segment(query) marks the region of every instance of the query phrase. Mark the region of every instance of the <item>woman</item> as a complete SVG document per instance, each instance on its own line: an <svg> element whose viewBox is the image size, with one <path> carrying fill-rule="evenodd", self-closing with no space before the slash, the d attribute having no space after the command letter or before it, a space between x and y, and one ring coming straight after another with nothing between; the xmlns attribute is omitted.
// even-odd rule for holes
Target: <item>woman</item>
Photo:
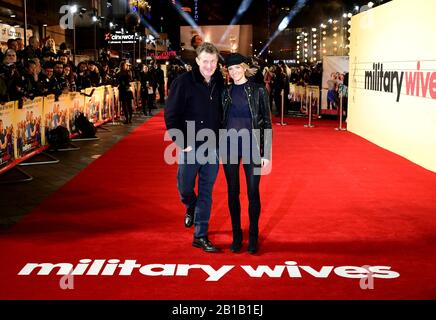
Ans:
<svg viewBox="0 0 436 320"><path fill-rule="evenodd" d="M259 188L261 167L266 167L271 159L271 141L272 133L271 116L267 92L264 85L248 81L247 77L252 76L257 69L250 69L244 56L237 53L228 55L226 63L229 74L234 83L223 91L222 101L223 105L223 126L227 131L226 140L220 139L220 151L228 187L228 203L232 222L233 240L230 248L232 252L240 251L243 239L240 218L241 207L239 198L240 184L239 173L240 163L242 162L246 178L249 206L249 233L248 252L254 255L258 250L258 223L261 210Z"/></svg>
<svg viewBox="0 0 436 320"><path fill-rule="evenodd" d="M125 124L131 123L132 121L133 107L132 109L133 94L130 87L130 83L132 79L131 73L129 71L129 65L127 61L123 60L120 64L120 70L117 76L118 87L119 91L119 100L121 104L125 118Z"/></svg>
<svg viewBox="0 0 436 320"><path fill-rule="evenodd" d="M152 116L152 111L154 104L154 99L155 95L153 90L154 84L154 80L152 75L147 65L144 64L140 73L141 91L142 108L143 110L144 115L148 116ZM148 111L147 113L147 109L148 107Z"/></svg>

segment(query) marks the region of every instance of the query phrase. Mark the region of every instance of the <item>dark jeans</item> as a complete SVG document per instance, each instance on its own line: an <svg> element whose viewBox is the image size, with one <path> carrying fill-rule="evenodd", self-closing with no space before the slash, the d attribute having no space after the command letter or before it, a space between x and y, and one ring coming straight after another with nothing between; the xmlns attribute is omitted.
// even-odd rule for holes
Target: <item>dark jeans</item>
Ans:
<svg viewBox="0 0 436 320"><path fill-rule="evenodd" d="M124 115L126 119L126 122L131 122L133 113L132 104L132 100L130 99L126 100L121 100L121 104Z"/></svg>
<svg viewBox="0 0 436 320"><path fill-rule="evenodd" d="M234 235L238 233L241 229L241 208L239 196L240 192L240 184L239 171L241 159L240 158L238 164L225 164L223 165L228 187L228 204L230 212L233 232ZM261 209L259 188L260 180L260 175L254 175L254 169L256 165L252 163L248 164L243 164L246 180L249 204L248 210L250 223L249 230L250 237L258 238L258 223Z"/></svg>
<svg viewBox="0 0 436 320"><path fill-rule="evenodd" d="M160 96L159 103L164 104L165 102L165 97L164 82L163 84L159 84L158 88L159 96Z"/></svg>
<svg viewBox="0 0 436 320"><path fill-rule="evenodd" d="M177 176L177 185L181 200L188 210L195 208L194 221L195 226L194 235L196 237L202 237L207 236L212 203L212 191L217 176L219 165L218 159L213 163L199 164L196 160L194 164L186 164L187 152L180 152ZM198 175L198 197L194 190L197 177ZM195 150L193 150L188 153L195 152Z"/></svg>
<svg viewBox="0 0 436 320"><path fill-rule="evenodd" d="M154 94L143 93L141 97L142 103L142 110L145 116L147 113L150 114L151 116L151 110L153 109L154 105L153 106L154 100ZM147 112L147 108L148 108L148 112Z"/></svg>

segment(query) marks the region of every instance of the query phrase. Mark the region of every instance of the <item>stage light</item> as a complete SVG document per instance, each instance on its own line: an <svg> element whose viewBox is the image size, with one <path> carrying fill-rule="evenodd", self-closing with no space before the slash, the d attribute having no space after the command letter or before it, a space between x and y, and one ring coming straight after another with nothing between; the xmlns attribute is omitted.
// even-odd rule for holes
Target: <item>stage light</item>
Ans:
<svg viewBox="0 0 436 320"><path fill-rule="evenodd" d="M273 40L278 36L280 32L284 30L294 17L305 5L307 1L308 0L298 0L290 12L280 23L278 28L275 32L268 40L267 44L263 47L258 56L260 56L266 49Z"/></svg>
<svg viewBox="0 0 436 320"><path fill-rule="evenodd" d="M351 18L352 17L352 13L348 13L348 18Z"/></svg>
<svg viewBox="0 0 436 320"><path fill-rule="evenodd" d="M374 6L374 3L370 1L368 4L368 7L371 8Z"/></svg>
<svg viewBox="0 0 436 320"><path fill-rule="evenodd" d="M233 25L236 25L244 13L247 11L251 4L253 0L243 0L240 5L236 14L232 19L230 23L223 34L219 42L221 44L223 43L231 29L232 24Z"/></svg>
<svg viewBox="0 0 436 320"><path fill-rule="evenodd" d="M78 9L77 5L73 5L72 7L71 5L70 12L74 14L75 13L76 13Z"/></svg>
<svg viewBox="0 0 436 320"><path fill-rule="evenodd" d="M197 31L197 32L203 39L205 38L200 27L196 24L194 20L189 14L184 11L178 1L174 1L173 4L176 9L178 12L182 17L193 29ZM153 30L155 29L150 29L149 26L151 27L148 22L144 19L140 19L146 24L147 28L149 28L152 33L157 35L157 32Z"/></svg>

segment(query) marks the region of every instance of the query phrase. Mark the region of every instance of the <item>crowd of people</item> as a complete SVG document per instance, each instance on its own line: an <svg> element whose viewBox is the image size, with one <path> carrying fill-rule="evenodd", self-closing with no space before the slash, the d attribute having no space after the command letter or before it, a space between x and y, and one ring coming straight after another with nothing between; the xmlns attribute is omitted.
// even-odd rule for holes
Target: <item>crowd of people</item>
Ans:
<svg viewBox="0 0 436 320"><path fill-rule="evenodd" d="M133 95L130 88L130 81L140 81L142 85L141 98L144 113L150 114L153 107L158 103L164 103L165 91L165 84L164 73L159 64L154 61L149 64L138 64L133 69L128 61L112 60L103 55L99 57L98 61L90 60L81 61L76 65L71 59L70 51L63 42L57 50L54 40L49 37L42 46L37 37L31 36L29 40L29 45L24 47L22 39L8 39L5 52L0 51L0 103L16 100L20 102L39 96L53 94L57 97L64 93L79 91L83 89L105 85L111 85L118 86L120 90L120 100L123 107L124 114L131 114ZM127 123L132 119L126 116Z"/></svg>

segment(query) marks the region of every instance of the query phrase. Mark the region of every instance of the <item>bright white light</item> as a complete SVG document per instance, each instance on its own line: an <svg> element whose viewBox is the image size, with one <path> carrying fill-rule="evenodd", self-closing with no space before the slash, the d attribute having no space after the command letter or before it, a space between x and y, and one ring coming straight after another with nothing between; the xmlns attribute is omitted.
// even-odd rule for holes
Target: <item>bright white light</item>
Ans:
<svg viewBox="0 0 436 320"><path fill-rule="evenodd" d="M352 17L352 13L348 13L347 17L348 15L348 18L351 18Z"/></svg>
<svg viewBox="0 0 436 320"><path fill-rule="evenodd" d="M312 28L312 31L315 32L318 30L316 28Z"/></svg>
<svg viewBox="0 0 436 320"><path fill-rule="evenodd" d="M290 19L287 15L278 26L278 31L280 32L284 30L288 25L290 21Z"/></svg>
<svg viewBox="0 0 436 320"><path fill-rule="evenodd" d="M343 18L347 18L347 14L345 12L343 15Z"/></svg>
<svg viewBox="0 0 436 320"><path fill-rule="evenodd" d="M92 19L93 22L96 22L98 20L96 16L93 16Z"/></svg>
<svg viewBox="0 0 436 320"><path fill-rule="evenodd" d="M354 10L355 8L355 11L359 11L360 7L359 6L355 6Z"/></svg>
<svg viewBox="0 0 436 320"><path fill-rule="evenodd" d="M368 7L371 8L374 6L374 3L370 1L368 4Z"/></svg>
<svg viewBox="0 0 436 320"><path fill-rule="evenodd" d="M110 28L113 28L114 26L114 25L111 21L109 24Z"/></svg>
<svg viewBox="0 0 436 320"><path fill-rule="evenodd" d="M136 59L136 63L141 63L142 62L141 59Z"/></svg>
<svg viewBox="0 0 436 320"><path fill-rule="evenodd" d="M76 13L78 9L77 5L73 5L72 7L71 5L70 12L74 14L75 13Z"/></svg>

